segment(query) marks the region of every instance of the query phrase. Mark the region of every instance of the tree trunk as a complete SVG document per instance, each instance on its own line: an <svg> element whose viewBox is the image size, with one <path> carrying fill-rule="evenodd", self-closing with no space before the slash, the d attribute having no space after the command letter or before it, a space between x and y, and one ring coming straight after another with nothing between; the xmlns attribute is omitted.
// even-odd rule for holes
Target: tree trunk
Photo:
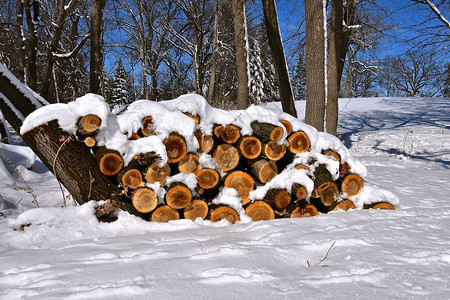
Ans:
<svg viewBox="0 0 450 300"><path fill-rule="evenodd" d="M26 60L25 51L25 45L23 33L23 16L24 10L23 1L17 1L17 17L16 21L17 39L18 64L18 72L17 72L19 80L24 83L25 81Z"/></svg>
<svg viewBox="0 0 450 300"><path fill-rule="evenodd" d="M297 114L294 103L294 99L291 85L281 36L278 23L278 19L275 0L263 0L264 19L267 32L267 36L275 69L283 111L297 118Z"/></svg>
<svg viewBox="0 0 450 300"><path fill-rule="evenodd" d="M351 29L347 28L343 30L342 39L340 46L339 52L338 69L338 77L339 83L341 79L345 63L346 54L348 50L351 33ZM343 20L345 21L347 26L354 25L356 10L357 0L348 0L345 7L344 12Z"/></svg>
<svg viewBox="0 0 450 300"><path fill-rule="evenodd" d="M209 103L214 103L215 89L216 72L218 56L218 19L219 15L218 0L215 0L214 3L215 7L214 22L213 51L211 64L210 75L210 80L208 94L208 99Z"/></svg>
<svg viewBox="0 0 450 300"><path fill-rule="evenodd" d="M31 12L31 8L33 3L29 0L24 0L24 4L25 12L29 35L27 40L27 44L25 50L27 58L27 64L26 73L27 85L33 90L37 91L37 31L34 20Z"/></svg>
<svg viewBox="0 0 450 300"><path fill-rule="evenodd" d="M306 70L307 92L307 96L305 118L305 122L320 131L324 131L325 97L325 58L324 37L323 2L319 0L304 0L305 10L306 36Z"/></svg>
<svg viewBox="0 0 450 300"><path fill-rule="evenodd" d="M90 200L103 200L113 198L120 194L120 190L116 185L112 183L108 177L101 173L97 162L91 153L89 148L82 143L70 137L70 135L60 129L56 121L52 121L33 129L26 133L22 136L24 140L33 151L64 186L73 197L77 203L82 204ZM38 108L35 103L42 103L42 100L37 98L22 84L9 73L3 65L0 65L0 92L10 101L0 98L0 106L5 118L18 133L23 121L20 117L25 117ZM134 209L130 208L129 212L139 214ZM22 116L19 117L14 111L18 111Z"/></svg>
<svg viewBox="0 0 450 300"><path fill-rule="evenodd" d="M344 98L348 98L352 97L351 83L353 75L353 56L352 58L349 54L348 56L349 57L348 61L347 72L345 84L344 94Z"/></svg>
<svg viewBox="0 0 450 300"><path fill-rule="evenodd" d="M102 52L103 48L103 12L106 0L92 0L92 7L91 22L90 31L91 35L90 40L91 40L90 57L90 92L97 94L102 95L103 62Z"/></svg>
<svg viewBox="0 0 450 300"><path fill-rule="evenodd" d="M249 82L248 73L248 64L247 41L246 23L245 8L245 0L232 0L233 9L234 15L234 25L236 44L236 61L238 80L238 88L237 109L246 109L248 106L248 99L249 91L248 80Z"/></svg>
<svg viewBox="0 0 450 300"><path fill-rule="evenodd" d="M340 79L338 70L339 66L339 58L340 50L342 47L341 43L343 39L343 0L335 0L331 2L331 19L330 30L329 49L327 71L327 92L326 115L326 128L328 134L337 135L338 115L338 103L340 84Z"/></svg>

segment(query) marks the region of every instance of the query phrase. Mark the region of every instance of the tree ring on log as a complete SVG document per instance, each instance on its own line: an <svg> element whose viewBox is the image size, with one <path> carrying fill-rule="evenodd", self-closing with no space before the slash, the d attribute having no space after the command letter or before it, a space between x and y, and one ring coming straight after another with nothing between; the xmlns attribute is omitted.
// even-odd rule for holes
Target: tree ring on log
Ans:
<svg viewBox="0 0 450 300"><path fill-rule="evenodd" d="M168 162L170 163L174 163L178 162L186 155L187 151L187 146L185 141L183 137L180 135L172 133L168 138L164 139L163 143L166 148L166 150L168 158Z"/></svg>
<svg viewBox="0 0 450 300"><path fill-rule="evenodd" d="M247 215L254 221L267 220L271 220L275 218L275 216L274 211L270 205L263 201L256 201L252 203L245 210Z"/></svg>
<svg viewBox="0 0 450 300"><path fill-rule="evenodd" d="M237 167L237 166L239 162L239 153L237 148L229 144L222 144L218 146L213 155L213 158L218 165L221 171L225 172L230 171Z"/></svg>
<svg viewBox="0 0 450 300"><path fill-rule="evenodd" d="M147 213L153 211L156 207L158 203L158 199L156 194L152 189L148 188L140 188L134 192L131 199L133 205L136 209L138 211L143 213Z"/></svg>
<svg viewBox="0 0 450 300"><path fill-rule="evenodd" d="M219 185L220 179L220 175L217 171L213 169L206 168L198 171L196 174L198 185L200 187L203 189L211 189L215 188Z"/></svg>
<svg viewBox="0 0 450 300"><path fill-rule="evenodd" d="M289 144L289 149L292 153L296 154L305 152L309 150L311 144L309 139L305 132L301 131L299 131L294 133L288 138Z"/></svg>
<svg viewBox="0 0 450 300"><path fill-rule="evenodd" d="M212 210L210 214L210 218L209 218L212 222L216 222L225 219L232 224L235 224L238 220L239 222L239 216L236 211L232 208L227 206L219 206L219 207Z"/></svg>
<svg viewBox="0 0 450 300"><path fill-rule="evenodd" d="M245 158L249 159L253 159L257 158L260 154L262 150L262 146L261 141L257 138L253 136L244 136L240 141L238 146L241 153Z"/></svg>
<svg viewBox="0 0 450 300"><path fill-rule="evenodd" d="M359 194L362 188L364 183L362 178L357 174L352 173L345 176L343 180L341 185L341 189L342 193L346 193L348 197L351 197L356 195Z"/></svg>
<svg viewBox="0 0 450 300"><path fill-rule="evenodd" d="M156 222L168 222L172 220L176 220L180 219L180 217L178 211L172 208L167 205L163 205L159 207L152 213L151 220L151 221Z"/></svg>
<svg viewBox="0 0 450 300"><path fill-rule="evenodd" d="M171 208L178 209L182 209L189 205L192 199L192 192L185 184L178 182L171 184L167 191L166 196L166 202Z"/></svg>

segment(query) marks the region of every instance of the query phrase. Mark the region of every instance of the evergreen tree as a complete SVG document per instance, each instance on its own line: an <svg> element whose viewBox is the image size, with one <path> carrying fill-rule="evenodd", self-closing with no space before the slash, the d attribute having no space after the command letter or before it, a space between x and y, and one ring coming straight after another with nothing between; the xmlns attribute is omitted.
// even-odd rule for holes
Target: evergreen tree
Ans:
<svg viewBox="0 0 450 300"><path fill-rule="evenodd" d="M304 47L301 47L301 51L299 51L298 56L297 62L294 67L293 69L292 82L292 86L294 94L294 98L297 100L306 100L306 67Z"/></svg>
<svg viewBox="0 0 450 300"><path fill-rule="evenodd" d="M130 103L134 100L132 98L131 85L128 76L121 60L120 59L116 68L114 76L109 80L108 84L107 93L108 97L107 98L107 102L111 105L118 106Z"/></svg>
<svg viewBox="0 0 450 300"><path fill-rule="evenodd" d="M254 40L252 49L250 50L249 73L250 71L249 82L249 90L250 96L258 105L265 96L264 89L264 84L266 80L265 75L265 71L262 64L261 56L261 52L258 40Z"/></svg>

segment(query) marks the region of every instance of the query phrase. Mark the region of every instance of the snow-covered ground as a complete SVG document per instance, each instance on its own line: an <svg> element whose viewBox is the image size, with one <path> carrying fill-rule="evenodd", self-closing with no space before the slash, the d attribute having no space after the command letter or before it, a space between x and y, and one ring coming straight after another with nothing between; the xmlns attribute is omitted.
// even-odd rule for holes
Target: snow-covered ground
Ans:
<svg viewBox="0 0 450 300"><path fill-rule="evenodd" d="M389 190L401 198L397 211L363 210L337 212L310 218L276 220L229 225L223 222L212 225L182 220L169 224L149 223L121 212L116 223L98 223L93 214L93 202L80 207L70 206L62 210L63 197L57 183L27 147L0 145L0 152L11 160L25 180L12 177L13 167L2 158L0 165L0 210L6 217L0 216L0 299L28 298L77 299L95 298L116 299L132 298L139 299L226 299L308 298L369 299L405 298L447 299L450 292L450 157L450 100L380 98L376 99L340 99L340 132L351 151L369 170L365 179L370 185ZM32 195L36 196L41 208L35 210ZM304 102L297 102L298 112L304 112Z"/></svg>

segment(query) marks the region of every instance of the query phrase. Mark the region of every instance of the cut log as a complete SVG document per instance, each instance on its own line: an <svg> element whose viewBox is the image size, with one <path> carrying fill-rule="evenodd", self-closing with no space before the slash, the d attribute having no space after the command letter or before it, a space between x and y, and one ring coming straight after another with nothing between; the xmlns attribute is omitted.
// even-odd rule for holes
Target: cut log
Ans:
<svg viewBox="0 0 450 300"><path fill-rule="evenodd" d="M327 150L322 150L322 154L323 154L339 162L341 161L341 157L340 154L335 151L330 149L325 149Z"/></svg>
<svg viewBox="0 0 450 300"><path fill-rule="evenodd" d="M130 188L135 189L143 185L143 180L142 175L140 170L133 168L126 167L121 170L118 174L118 180L121 185L125 187L129 187Z"/></svg>
<svg viewBox="0 0 450 300"><path fill-rule="evenodd" d="M254 121L250 124L253 131L253 134L259 137L264 140L278 141L283 137L284 133L283 127L279 126L278 126L268 123Z"/></svg>
<svg viewBox="0 0 450 300"><path fill-rule="evenodd" d="M166 164L162 167L160 167L158 162L153 162L144 172L144 174L146 182L153 184L157 182L159 182L161 186L164 186L168 177L170 176L170 168L168 164Z"/></svg>
<svg viewBox="0 0 450 300"><path fill-rule="evenodd" d="M291 194L294 199L299 199L301 200L306 198L308 194L306 187L298 183L294 183L291 188Z"/></svg>
<svg viewBox="0 0 450 300"><path fill-rule="evenodd" d="M293 128L291 122L287 120L280 120L281 124L282 123L286 130L288 137L292 132Z"/></svg>
<svg viewBox="0 0 450 300"><path fill-rule="evenodd" d="M238 148L240 152L245 158L250 159L254 159L258 157L261 153L262 149L262 145L259 139L253 136L245 136L241 138L240 139L238 143Z"/></svg>
<svg viewBox="0 0 450 300"><path fill-rule="evenodd" d="M334 182L330 181L322 184L317 188L318 193L322 203L326 206L330 206L337 201L337 199L339 195L339 191L337 186Z"/></svg>
<svg viewBox="0 0 450 300"><path fill-rule="evenodd" d="M157 208L154 211L151 216L151 221L156 222L168 222L172 220L176 220L180 219L180 217L178 211L172 208L167 205L162 205Z"/></svg>
<svg viewBox="0 0 450 300"><path fill-rule="evenodd" d="M267 220L271 220L275 218L275 215L274 211L271 206L267 203L263 201L256 201L252 203L246 208L246 214L254 221Z"/></svg>
<svg viewBox="0 0 450 300"><path fill-rule="evenodd" d="M339 177L342 178L346 176L350 170L351 168L347 162L343 162L345 163L341 163L339 167Z"/></svg>
<svg viewBox="0 0 450 300"><path fill-rule="evenodd" d="M183 114L184 114L190 118L191 118L196 122L194 123L198 125L200 122L200 118L197 114L193 114L188 112L183 112Z"/></svg>
<svg viewBox="0 0 450 300"><path fill-rule="evenodd" d="M284 156L286 152L286 147L282 144L279 145L276 141L270 141L264 144L262 154L268 159L273 161L277 161L284 157Z"/></svg>
<svg viewBox="0 0 450 300"><path fill-rule="evenodd" d="M249 193L254 190L255 183L252 177L248 174L244 172L240 171L233 171L235 172L228 173L224 181L224 187L229 188L233 188L237 191L239 195L242 200L241 201L243 205L249 203Z"/></svg>
<svg viewBox="0 0 450 300"><path fill-rule="evenodd" d="M350 200L346 199L339 202L337 202L331 206L330 207L330 211L334 211L341 210L346 211L350 209L354 209L356 208L355 204Z"/></svg>
<svg viewBox="0 0 450 300"><path fill-rule="evenodd" d="M254 176L262 183L264 184L268 182L274 178L278 173L278 169L276 165L273 161L268 161L264 159L262 159L255 161L251 166L251 171Z"/></svg>
<svg viewBox="0 0 450 300"><path fill-rule="evenodd" d="M220 138L224 129L224 126L218 124L214 124L216 125L213 125L213 132L215 137Z"/></svg>
<svg viewBox="0 0 450 300"><path fill-rule="evenodd" d="M232 208L228 206L222 205L211 205L210 208L209 218L212 222L216 222L225 219L232 224L235 224L238 220L239 222L239 216L237 212Z"/></svg>
<svg viewBox="0 0 450 300"><path fill-rule="evenodd" d="M127 137L127 139L131 141L132 140L137 140L141 138L137 133L133 133L128 137L128 133L125 133L125 134Z"/></svg>
<svg viewBox="0 0 450 300"><path fill-rule="evenodd" d="M387 202L378 202L368 205L364 205L364 209L376 209L391 210L395 210L395 207L391 204Z"/></svg>
<svg viewBox="0 0 450 300"><path fill-rule="evenodd" d="M308 137L305 132L301 131L299 131L290 135L288 139L289 143L289 150L294 154L302 153L308 151L311 145Z"/></svg>
<svg viewBox="0 0 450 300"><path fill-rule="evenodd" d="M354 174L349 174L343 178L341 186L341 191L342 193L346 193L348 197L351 197L356 195L359 194L362 188L364 183L362 178L358 175L353 173Z"/></svg>
<svg viewBox="0 0 450 300"><path fill-rule="evenodd" d="M153 123L153 119L151 116L147 116L143 118L141 122L142 126L142 127L140 130L140 134L145 137L155 135L155 129Z"/></svg>
<svg viewBox="0 0 450 300"><path fill-rule="evenodd" d="M208 210L209 210L208 205L204 200L200 199L194 199L188 206L184 208L183 212L183 216L185 219L189 219L193 221L199 217L203 219L207 218Z"/></svg>
<svg viewBox="0 0 450 300"><path fill-rule="evenodd" d="M99 165L100 169L103 174L111 176L112 175L116 175L123 167L124 162L121 156L118 151L110 149L104 148L99 148L96 153L95 157Z"/></svg>
<svg viewBox="0 0 450 300"><path fill-rule="evenodd" d="M291 214L291 218L297 218L308 217L317 216L319 213L315 206L304 202L300 202L297 208L293 210L293 211Z"/></svg>
<svg viewBox="0 0 450 300"><path fill-rule="evenodd" d="M90 148L94 147L96 145L96 141L94 137L88 136L90 137L86 137L84 140L85 145Z"/></svg>
<svg viewBox="0 0 450 300"><path fill-rule="evenodd" d="M210 135L204 135L200 128L195 131L195 135L199 144L199 148L196 150L200 153L208 153L213 149L214 145L214 141L212 136Z"/></svg>
<svg viewBox="0 0 450 300"><path fill-rule="evenodd" d="M176 182L171 184L167 190L165 197L166 204L175 209L182 209L188 206L190 203L192 199L192 193L190 189L183 183L179 182Z"/></svg>
<svg viewBox="0 0 450 300"><path fill-rule="evenodd" d="M180 161L187 153L187 146L184 138L180 135L176 133L171 133L168 138L164 139L163 143L166 148L166 150L168 158L168 163L176 163Z"/></svg>
<svg viewBox="0 0 450 300"><path fill-rule="evenodd" d="M314 186L317 188L323 184L323 183L332 181L332 176L324 164L320 164L320 165L316 167L313 173L314 177Z"/></svg>
<svg viewBox="0 0 450 300"><path fill-rule="evenodd" d="M93 136L97 133L98 133L101 123L101 119L96 115L92 114L87 115L80 118L79 119L77 123L78 128L77 131L77 135L85 137L89 136Z"/></svg>
<svg viewBox="0 0 450 300"><path fill-rule="evenodd" d="M206 190L210 189L214 189L218 187L220 182L220 176L219 172L213 169L205 168L200 170L196 173L196 174L198 185L201 188Z"/></svg>
<svg viewBox="0 0 450 300"><path fill-rule="evenodd" d="M274 188L269 190L266 194L264 198L264 201L272 207L273 209L278 210L282 210L288 206L291 202L291 195L286 189L282 189Z"/></svg>
<svg viewBox="0 0 450 300"><path fill-rule="evenodd" d="M200 168L199 158L196 154L192 153L187 153L178 163L178 170L183 173L188 174L195 174Z"/></svg>
<svg viewBox="0 0 450 300"><path fill-rule="evenodd" d="M225 143L230 144L232 144L237 142L241 136L239 127L236 126L232 124L227 124L221 131L220 137Z"/></svg>
<svg viewBox="0 0 450 300"><path fill-rule="evenodd" d="M239 163L239 153L237 148L229 144L222 144L217 147L218 148L214 151L213 158L219 167L221 171L225 172L230 171L236 168Z"/></svg>
<svg viewBox="0 0 450 300"><path fill-rule="evenodd" d="M303 170L301 169L308 171L309 173L310 169L308 166L307 166L303 164L299 164L295 166L296 169L301 170Z"/></svg>
<svg viewBox="0 0 450 300"><path fill-rule="evenodd" d="M155 154L155 152L151 151L152 152L142 153L138 154L133 157L133 161L134 161L142 168L143 168L154 163L155 161L160 159L159 155ZM131 164L130 162L129 166Z"/></svg>
<svg viewBox="0 0 450 300"><path fill-rule="evenodd" d="M156 193L150 188L140 188L133 192L131 199L133 205L136 209L138 211L144 213L148 213L154 210L156 207L158 203L158 199Z"/></svg>

